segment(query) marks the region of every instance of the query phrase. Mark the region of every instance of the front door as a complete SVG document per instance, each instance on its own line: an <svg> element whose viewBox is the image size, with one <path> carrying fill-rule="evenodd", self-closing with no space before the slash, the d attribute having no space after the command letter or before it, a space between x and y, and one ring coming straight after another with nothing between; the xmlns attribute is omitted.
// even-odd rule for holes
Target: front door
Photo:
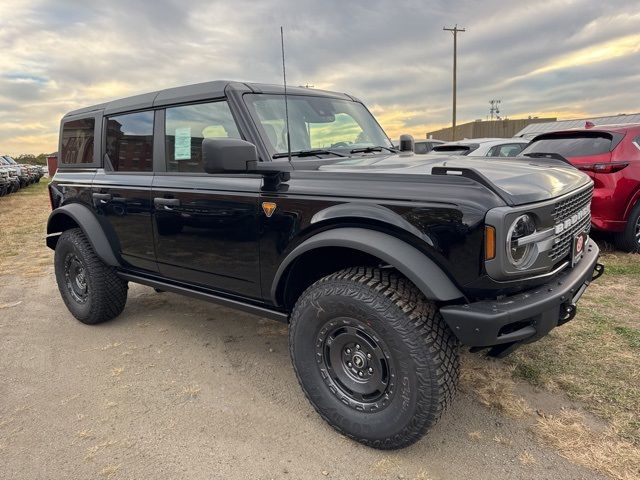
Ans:
<svg viewBox="0 0 640 480"><path fill-rule="evenodd" d="M260 299L261 295L259 278L258 227L259 192L262 180L260 176L244 174L210 175L204 172L201 148L203 139L209 137L241 137L226 100L168 108L165 112L165 172L156 173L152 187L152 196L156 254L159 270L162 275L175 280L198 284L212 289Z"/></svg>

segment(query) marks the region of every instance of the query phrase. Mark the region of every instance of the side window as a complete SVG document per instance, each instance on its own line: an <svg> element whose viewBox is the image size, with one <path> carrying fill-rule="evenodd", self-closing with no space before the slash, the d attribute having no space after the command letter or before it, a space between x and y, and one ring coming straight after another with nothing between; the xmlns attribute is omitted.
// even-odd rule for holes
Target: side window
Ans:
<svg viewBox="0 0 640 480"><path fill-rule="evenodd" d="M166 108L165 133L165 147L167 171L172 172L187 172L200 173L204 172L201 147L204 139L218 137L242 138L241 137L226 100L211 103L191 105L170 108Z"/></svg>
<svg viewBox="0 0 640 480"><path fill-rule="evenodd" d="M153 126L154 112L149 111L109 117L107 121L106 144L106 151L114 171L137 172L151 172L153 168Z"/></svg>
<svg viewBox="0 0 640 480"><path fill-rule="evenodd" d="M488 156L503 157L514 157L518 155L523 149L525 145L521 144L504 144L493 147L490 151Z"/></svg>
<svg viewBox="0 0 640 480"><path fill-rule="evenodd" d="M62 129L61 152L61 163L66 164L84 164L93 163L94 141L94 134L95 120L92 118L88 118L64 122Z"/></svg>
<svg viewBox="0 0 640 480"><path fill-rule="evenodd" d="M415 145L415 150L414 150L416 154L426 154L428 151L428 143L426 142L416 142Z"/></svg>

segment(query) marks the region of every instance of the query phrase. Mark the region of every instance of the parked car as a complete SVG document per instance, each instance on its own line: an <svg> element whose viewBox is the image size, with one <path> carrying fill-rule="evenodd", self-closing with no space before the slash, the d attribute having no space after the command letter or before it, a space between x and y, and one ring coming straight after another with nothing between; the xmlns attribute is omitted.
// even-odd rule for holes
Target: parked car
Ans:
<svg viewBox="0 0 640 480"><path fill-rule="evenodd" d="M519 138L477 138L445 143L435 146L431 152L432 154L449 155L457 155L477 157L479 156L494 157L515 157L528 145L529 141Z"/></svg>
<svg viewBox="0 0 640 480"><path fill-rule="evenodd" d="M617 247L625 251L640 251L640 124L627 124L625 125L602 125L543 134L534 138L529 146L521 154L525 156L547 156L551 154L560 155L591 177L594 183L594 191L592 205L592 224L595 229L613 233Z"/></svg>
<svg viewBox="0 0 640 480"><path fill-rule="evenodd" d="M13 193L18 191L23 185L23 177L25 186L28 176L25 171L24 175L21 167L10 162L6 156L0 156L0 167L3 167L7 169L9 173L9 178L11 183L11 187L9 193Z"/></svg>
<svg viewBox="0 0 640 480"><path fill-rule="evenodd" d="M365 105L347 94L289 87L287 120L282 86L219 81L159 91L71 112L61 120L59 167L49 187L52 211L47 224L46 246L54 250L55 275L63 301L74 316L83 323L96 324L117 317L125 308L129 281L218 303L289 323L289 348L295 373L308 399L322 417L340 432L367 445L383 449L401 448L415 442L434 424L452 400L458 383L460 345L501 357L574 318L577 300L604 268L598 263L599 247L588 238L592 183L590 177L561 161L506 162L488 157L484 161L398 152Z"/></svg>
<svg viewBox="0 0 640 480"><path fill-rule="evenodd" d="M4 159L5 164L11 165L18 170L21 186L27 186L39 182L44 174L44 170L43 167L38 165L22 164L17 163L11 156L5 155L0 158Z"/></svg>
<svg viewBox="0 0 640 480"><path fill-rule="evenodd" d="M9 169L0 166L0 196L3 196L11 192L12 185L9 179Z"/></svg>

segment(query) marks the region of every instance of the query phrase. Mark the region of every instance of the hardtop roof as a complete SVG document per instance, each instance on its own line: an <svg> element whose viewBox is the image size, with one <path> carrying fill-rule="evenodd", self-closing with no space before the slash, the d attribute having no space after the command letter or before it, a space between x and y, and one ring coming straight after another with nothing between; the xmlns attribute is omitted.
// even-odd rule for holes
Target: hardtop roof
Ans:
<svg viewBox="0 0 640 480"><path fill-rule="evenodd" d="M104 111L105 114L110 114L175 104L201 101L223 97L228 89L242 92L251 93L284 94L284 89L283 85L278 85L231 81L225 80L213 81L165 89L128 97L86 107L69 112L63 117L67 117ZM287 93L293 95L326 96L348 100L357 101L354 97L343 93L334 92L303 87L287 87Z"/></svg>

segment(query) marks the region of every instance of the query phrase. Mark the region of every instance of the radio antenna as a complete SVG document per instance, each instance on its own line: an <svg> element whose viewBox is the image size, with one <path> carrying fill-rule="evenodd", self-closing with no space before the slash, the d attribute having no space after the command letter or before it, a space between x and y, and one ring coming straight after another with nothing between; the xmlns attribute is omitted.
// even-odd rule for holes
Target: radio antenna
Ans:
<svg viewBox="0 0 640 480"><path fill-rule="evenodd" d="M291 148L290 135L289 124L288 105L287 86L286 73L285 60L284 39L283 26L280 27L281 39L282 68L283 72L284 95L285 107L285 119L286 123L287 145L288 161L291 162Z"/></svg>

